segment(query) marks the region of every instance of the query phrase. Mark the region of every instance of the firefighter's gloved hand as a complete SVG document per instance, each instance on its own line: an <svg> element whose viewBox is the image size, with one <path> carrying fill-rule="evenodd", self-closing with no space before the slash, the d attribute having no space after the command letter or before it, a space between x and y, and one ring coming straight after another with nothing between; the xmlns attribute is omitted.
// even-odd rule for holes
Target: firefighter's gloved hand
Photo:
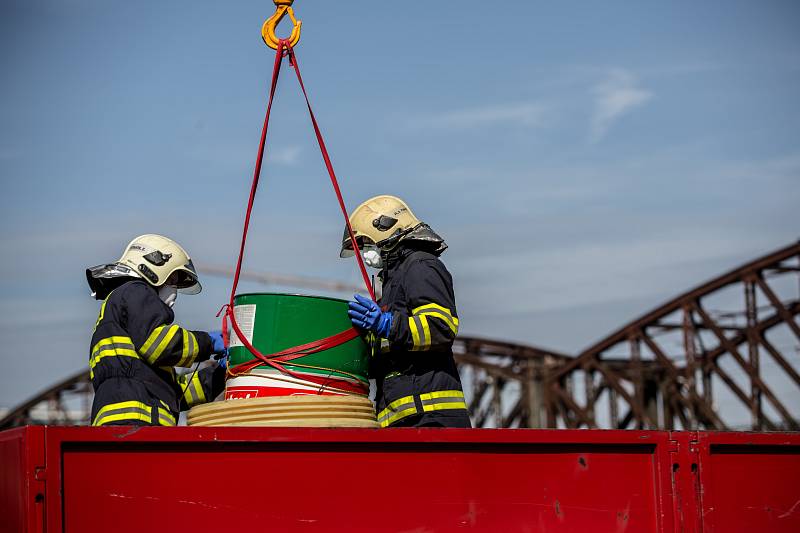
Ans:
<svg viewBox="0 0 800 533"><path fill-rule="evenodd" d="M215 354L227 355L227 351L224 344L223 336L221 331L209 331L208 334L212 341L213 345L212 349L212 353Z"/></svg>
<svg viewBox="0 0 800 533"><path fill-rule="evenodd" d="M225 355L219 356L216 360L220 368L225 369L227 368L228 361L228 357L227 352Z"/></svg>
<svg viewBox="0 0 800 533"><path fill-rule="evenodd" d="M377 303L370 299L358 294L354 295L355 300L349 302L348 307L349 307L348 314L354 326L367 330L372 331L384 338L388 337L392 322L392 313L381 311Z"/></svg>

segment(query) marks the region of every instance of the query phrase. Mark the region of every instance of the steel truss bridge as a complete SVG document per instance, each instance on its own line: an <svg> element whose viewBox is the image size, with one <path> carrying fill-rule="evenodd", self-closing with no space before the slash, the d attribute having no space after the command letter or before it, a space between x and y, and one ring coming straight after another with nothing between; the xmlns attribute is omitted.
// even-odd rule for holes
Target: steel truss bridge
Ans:
<svg viewBox="0 0 800 533"><path fill-rule="evenodd" d="M800 311L800 242L754 260L701 285L643 315L574 356L534 347L477 338L460 337L453 346L475 427L691 429L800 430L800 329L796 317ZM80 372L9 411L0 422L0 429L27 424L87 425L92 394L87 372Z"/></svg>

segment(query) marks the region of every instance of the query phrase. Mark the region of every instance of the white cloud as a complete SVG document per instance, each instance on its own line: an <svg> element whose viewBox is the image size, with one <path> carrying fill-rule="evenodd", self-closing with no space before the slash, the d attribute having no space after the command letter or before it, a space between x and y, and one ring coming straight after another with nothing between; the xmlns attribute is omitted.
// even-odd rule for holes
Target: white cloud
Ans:
<svg viewBox="0 0 800 533"><path fill-rule="evenodd" d="M695 268L688 265L700 265L700 269L740 254L756 256L760 249L756 235L746 239L742 234L728 234L724 229L714 230L708 229L705 234L687 236L685 232L679 230L650 235L626 242L583 243L559 248L534 249L527 247L486 257L461 259L458 267L465 280L482 280L481 284L469 283L461 298L466 303L477 300L487 302L508 290L507 279L514 279L513 290L515 294L536 295L530 298L514 298L505 303L504 312L528 313L598 304L607 304L621 299L652 298L655 305L661 295L677 293L718 273L713 267L705 276L693 279L685 274ZM495 276L487 279L486 272L494 272ZM514 276L514 272L524 272L525 276ZM497 309L492 308L487 314L496 313Z"/></svg>
<svg viewBox="0 0 800 533"><path fill-rule="evenodd" d="M266 158L271 162L282 165L291 166L297 163L302 152L302 148L298 146L282 146L284 147L269 148L268 146L266 153Z"/></svg>
<svg viewBox="0 0 800 533"><path fill-rule="evenodd" d="M543 124L545 109L543 105L536 103L517 103L513 104L479 107L429 115L420 122L427 127L457 128L469 128L492 125L513 124L529 127L537 127Z"/></svg>
<svg viewBox="0 0 800 533"><path fill-rule="evenodd" d="M653 98L653 93L642 88L638 84L638 79L629 71L622 69L615 69L610 72L605 80L595 86L592 90L594 98L594 109L591 122L590 141L594 143L599 142L608 132L614 123L622 116L643 105Z"/></svg>
<svg viewBox="0 0 800 533"><path fill-rule="evenodd" d="M190 158L224 168L229 171L232 169L251 168L255 154L256 146L250 142L230 141L195 146L190 148L187 153ZM302 147L293 145L273 146L268 142L265 152L265 159L273 164L288 166L292 166L299 162L302 152Z"/></svg>

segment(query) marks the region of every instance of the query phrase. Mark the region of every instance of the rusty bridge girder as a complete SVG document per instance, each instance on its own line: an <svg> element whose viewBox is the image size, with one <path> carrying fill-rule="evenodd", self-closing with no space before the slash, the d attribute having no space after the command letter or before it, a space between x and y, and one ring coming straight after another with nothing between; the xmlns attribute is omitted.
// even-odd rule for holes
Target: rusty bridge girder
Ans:
<svg viewBox="0 0 800 533"><path fill-rule="evenodd" d="M723 430L743 427L728 421L743 411L749 414L749 428L756 430L799 430L798 411L800 404L800 370L794 360L800 351L800 329L796 317L800 311L800 242L750 262L689 291L633 321L572 358L538 349L493 351L490 345L467 340L457 355L474 423L480 427L500 427L696 429ZM786 346L780 347L767 336L778 330ZM778 380L786 387L782 395L771 384ZM723 312L710 311L723 303L733 308ZM726 397L726 409L720 409L716 398Z"/></svg>

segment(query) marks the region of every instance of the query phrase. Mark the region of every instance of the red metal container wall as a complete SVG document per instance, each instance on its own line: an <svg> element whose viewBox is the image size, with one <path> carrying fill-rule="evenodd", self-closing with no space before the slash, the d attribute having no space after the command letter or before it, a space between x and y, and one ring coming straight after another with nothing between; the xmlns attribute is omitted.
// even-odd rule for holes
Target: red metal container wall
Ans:
<svg viewBox="0 0 800 533"><path fill-rule="evenodd" d="M0 432L0 532L40 532L45 530L44 519L45 484L43 476L43 469L45 462L44 427L26 427Z"/></svg>
<svg viewBox="0 0 800 533"><path fill-rule="evenodd" d="M571 531L604 530L659 531L656 445L642 443L634 445L513 443L428 442L415 440L382 443L320 439L291 439L303 441L200 446L193 443L176 444L169 454L158 453L161 443L151 446L96 446L68 447L63 456L65 528L77 531L107 531L108 524L116 524L119 516L136 515L138 520L114 527L117 532L181 528L189 524L213 529L246 531L258 524L269 524L274 530L439 531L460 528L517 531L529 529Z"/></svg>
<svg viewBox="0 0 800 533"><path fill-rule="evenodd" d="M737 434L711 433L698 435L697 444L699 471L698 483L703 489L700 493L704 532L755 531L768 531L772 533L796 533L800 531L800 438L786 436L744 433Z"/></svg>
<svg viewBox="0 0 800 533"><path fill-rule="evenodd" d="M37 476L46 480L47 531L339 531L626 531L800 531L800 509L791 505L799 499L800 434L705 434L676 432L512 430L333 430L286 428L34 428L14 433L41 456L28 464L46 466ZM15 452L1 446L4 473L15 469L8 461ZM16 476L37 482L36 467L25 466ZM2 516L13 506L5 488L0 501ZM30 524L31 508L25 508L24 523Z"/></svg>

